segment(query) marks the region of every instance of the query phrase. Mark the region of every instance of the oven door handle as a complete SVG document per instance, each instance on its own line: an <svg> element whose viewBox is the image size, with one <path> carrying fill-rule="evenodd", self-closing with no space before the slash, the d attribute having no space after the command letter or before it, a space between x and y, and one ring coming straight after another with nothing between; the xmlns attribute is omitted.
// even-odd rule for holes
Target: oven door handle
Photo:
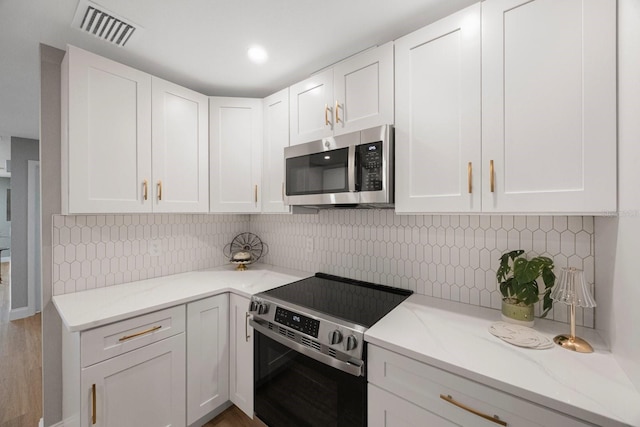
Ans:
<svg viewBox="0 0 640 427"><path fill-rule="evenodd" d="M251 318L250 323L254 330L279 343L293 350L303 354L315 360L338 369L349 374L356 376L364 376L364 365L363 363L359 365L339 360L323 353L318 352L281 335L274 332L255 320Z"/></svg>

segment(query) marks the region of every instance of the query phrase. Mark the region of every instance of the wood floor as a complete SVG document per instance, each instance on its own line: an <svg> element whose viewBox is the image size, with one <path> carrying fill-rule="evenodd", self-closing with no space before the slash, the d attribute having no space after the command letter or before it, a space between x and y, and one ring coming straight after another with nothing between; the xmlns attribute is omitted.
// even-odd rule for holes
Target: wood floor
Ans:
<svg viewBox="0 0 640 427"><path fill-rule="evenodd" d="M232 406L202 427L264 427L265 424L257 420L252 420L243 413L240 409L235 406Z"/></svg>
<svg viewBox="0 0 640 427"><path fill-rule="evenodd" d="M27 318L9 322L9 276L2 271L3 282L0 286L0 427L36 427L42 415L41 333L41 319L40 314Z"/></svg>

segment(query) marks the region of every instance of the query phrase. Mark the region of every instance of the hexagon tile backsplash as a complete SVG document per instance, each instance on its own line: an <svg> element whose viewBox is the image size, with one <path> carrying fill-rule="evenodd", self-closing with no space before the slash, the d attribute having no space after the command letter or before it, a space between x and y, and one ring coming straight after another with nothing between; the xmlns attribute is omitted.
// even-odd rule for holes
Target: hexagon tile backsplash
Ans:
<svg viewBox="0 0 640 427"><path fill-rule="evenodd" d="M270 250L264 261L269 264L311 272L319 271L413 290L417 293L468 304L499 309L501 297L496 287L495 273L501 254L507 250L524 249L531 255L545 255L553 258L557 268L571 266L584 269L587 282L594 285L594 217L538 216L432 215L397 215L391 210L324 210L316 215L250 215L164 214L53 216L53 294L57 295L222 265L227 262L222 253L224 247L239 232L251 231L260 236ZM577 309L577 324L594 328L594 309ZM548 317L565 323L568 319L567 306L557 303Z"/></svg>
<svg viewBox="0 0 640 427"><path fill-rule="evenodd" d="M594 217L537 216L437 215L397 215L391 210L322 210L316 215L264 215L251 217L251 230L269 244L270 250L264 261L269 264L308 271L320 271L367 281L410 289L417 293L474 305L500 309L501 295L497 289L495 275L501 254L507 250L524 249L530 255L544 255L553 258L558 272L560 267L571 266L584 269L586 281L594 286ZM594 327L594 309L578 309L576 319L578 325ZM568 322L568 306L556 303L547 318Z"/></svg>
<svg viewBox="0 0 640 427"><path fill-rule="evenodd" d="M57 295L173 274L223 265L227 260L222 253L224 246L232 240L234 236L249 229L249 215L148 214L125 215L53 216L53 295Z"/></svg>

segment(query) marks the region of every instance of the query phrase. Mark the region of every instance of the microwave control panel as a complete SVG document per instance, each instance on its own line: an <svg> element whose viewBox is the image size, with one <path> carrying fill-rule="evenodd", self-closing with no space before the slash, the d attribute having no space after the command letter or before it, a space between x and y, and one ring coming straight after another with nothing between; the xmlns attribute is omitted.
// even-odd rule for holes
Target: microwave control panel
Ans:
<svg viewBox="0 0 640 427"><path fill-rule="evenodd" d="M359 191L380 191L383 189L382 182L383 160L382 145L382 141L371 143L356 146L358 162L358 175Z"/></svg>

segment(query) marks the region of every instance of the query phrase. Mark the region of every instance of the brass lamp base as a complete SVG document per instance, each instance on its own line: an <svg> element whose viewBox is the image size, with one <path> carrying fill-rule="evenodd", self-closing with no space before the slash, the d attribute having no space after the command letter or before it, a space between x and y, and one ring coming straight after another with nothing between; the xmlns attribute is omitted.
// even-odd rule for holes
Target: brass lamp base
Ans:
<svg viewBox="0 0 640 427"><path fill-rule="evenodd" d="M569 350L575 351L581 353L592 353L593 349L591 345L586 341L578 337L573 337L569 335L559 335L554 338L554 342L563 348Z"/></svg>

